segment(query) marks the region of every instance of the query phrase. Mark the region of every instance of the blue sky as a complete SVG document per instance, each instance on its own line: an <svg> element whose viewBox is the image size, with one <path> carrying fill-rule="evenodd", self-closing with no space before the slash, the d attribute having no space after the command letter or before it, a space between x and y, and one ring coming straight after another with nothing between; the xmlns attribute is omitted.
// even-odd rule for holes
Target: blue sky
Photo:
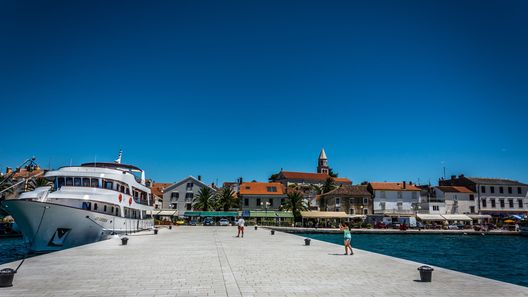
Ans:
<svg viewBox="0 0 528 297"><path fill-rule="evenodd" d="M263 180L282 168L293 171L314 171L319 150L325 146L332 168L355 182L407 180L436 183L445 165L447 175L463 173L469 176L504 177L528 182L527 92L528 8L522 1L22 1L1 1L0 6L0 95L3 132L0 141L0 168L14 166L34 154L42 166L55 167L93 161L112 161L121 147L124 151L123 161L145 168L148 176L160 182L171 182L188 175L202 175L207 182L233 180L241 175L247 180Z"/></svg>

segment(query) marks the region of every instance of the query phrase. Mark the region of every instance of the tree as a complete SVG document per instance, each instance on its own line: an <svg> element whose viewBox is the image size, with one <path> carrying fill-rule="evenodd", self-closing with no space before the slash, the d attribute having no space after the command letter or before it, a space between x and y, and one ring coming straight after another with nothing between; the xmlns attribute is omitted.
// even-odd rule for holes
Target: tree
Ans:
<svg viewBox="0 0 528 297"><path fill-rule="evenodd" d="M275 173L277 174L273 174L267 179L271 182L275 182L278 178L280 174L281 173Z"/></svg>
<svg viewBox="0 0 528 297"><path fill-rule="evenodd" d="M333 171L333 169L331 168L329 168L329 173L327 174L331 177L336 178L338 177L338 173Z"/></svg>
<svg viewBox="0 0 528 297"><path fill-rule="evenodd" d="M287 197L284 202L281 206L281 209L292 212L295 221L300 221L301 219L301 211L306 211L308 210L308 206L304 198L304 196L302 192L295 190L288 190L287 195Z"/></svg>
<svg viewBox="0 0 528 297"><path fill-rule="evenodd" d="M332 177L328 177L320 188L320 192L321 196L319 202L319 206L321 210L325 210L326 208L326 201L323 196L323 194L327 193L333 190L337 187L333 178Z"/></svg>
<svg viewBox="0 0 528 297"><path fill-rule="evenodd" d="M198 209L204 211L208 211L214 208L215 201L214 200L213 190L211 188L207 187L202 187L204 188L201 188L196 197L194 197L193 201L193 205L194 209Z"/></svg>
<svg viewBox="0 0 528 297"><path fill-rule="evenodd" d="M47 179L42 177L37 177L39 178L34 178L29 180L27 183L27 191L31 191L37 189L35 188L42 187L51 186L52 184L52 182Z"/></svg>
<svg viewBox="0 0 528 297"><path fill-rule="evenodd" d="M217 208L224 210L222 211L227 211L235 206L236 202L236 197L234 192L228 187L222 187L218 193L217 191L216 200Z"/></svg>

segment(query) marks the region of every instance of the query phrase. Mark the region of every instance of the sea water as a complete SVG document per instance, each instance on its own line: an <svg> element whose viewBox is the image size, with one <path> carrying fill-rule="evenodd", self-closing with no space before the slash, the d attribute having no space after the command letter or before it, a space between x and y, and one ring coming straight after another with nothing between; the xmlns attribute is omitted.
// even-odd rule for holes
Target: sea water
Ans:
<svg viewBox="0 0 528 297"><path fill-rule="evenodd" d="M528 286L528 237L516 236L484 235L476 235L398 234L393 235L387 234L352 234L352 246L355 248L414 261L493 279L524 286ZM297 234L306 237L343 245L343 234Z"/></svg>

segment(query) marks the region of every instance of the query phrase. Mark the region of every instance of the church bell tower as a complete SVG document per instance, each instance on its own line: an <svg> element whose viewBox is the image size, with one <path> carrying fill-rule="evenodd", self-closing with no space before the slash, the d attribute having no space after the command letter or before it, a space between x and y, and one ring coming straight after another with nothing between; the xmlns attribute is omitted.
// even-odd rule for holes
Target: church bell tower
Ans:
<svg viewBox="0 0 528 297"><path fill-rule="evenodd" d="M318 160L317 173L329 174L329 170L327 157L325 152L324 148L323 148L320 153Z"/></svg>

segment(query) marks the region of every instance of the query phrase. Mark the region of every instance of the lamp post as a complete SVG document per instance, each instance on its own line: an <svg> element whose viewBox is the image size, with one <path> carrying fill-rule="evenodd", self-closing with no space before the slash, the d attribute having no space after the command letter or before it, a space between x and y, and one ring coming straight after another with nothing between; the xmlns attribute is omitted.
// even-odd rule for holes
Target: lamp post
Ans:
<svg viewBox="0 0 528 297"><path fill-rule="evenodd" d="M264 206L265 208L266 220L267 218L267 212L268 206L271 204L268 202L261 202L261 206Z"/></svg>

